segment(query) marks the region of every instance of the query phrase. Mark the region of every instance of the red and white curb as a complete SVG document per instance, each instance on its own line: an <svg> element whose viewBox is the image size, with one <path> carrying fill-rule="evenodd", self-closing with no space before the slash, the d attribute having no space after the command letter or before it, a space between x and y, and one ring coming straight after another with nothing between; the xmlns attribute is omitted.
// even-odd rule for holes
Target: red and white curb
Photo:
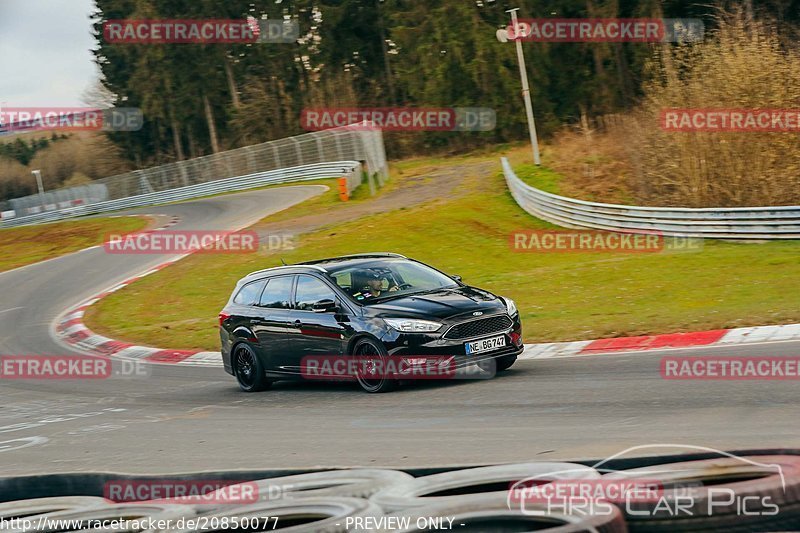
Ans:
<svg viewBox="0 0 800 533"><path fill-rule="evenodd" d="M800 340L800 323L787 325L763 326L645 336L613 338L583 341L528 344L519 359L524 360L585 356L634 351L660 350L664 349L757 343L793 340ZM94 333L83 324L82 317L87 308L106 296L146 276L156 272L183 258L181 256L162 263L141 275L131 278L84 302L64 314L58 321L56 328L58 338L72 347L89 354L141 360L153 363L222 367L221 353L185 350L173 350L135 345L116 340Z"/></svg>
<svg viewBox="0 0 800 533"><path fill-rule="evenodd" d="M161 263L142 274L128 279L70 309L57 319L55 327L56 338L76 350L93 355L112 356L126 359L146 361L152 363L179 364L190 364L196 366L222 366L221 352L205 352L186 350L173 350L141 346L113 339L94 333L82 321L86 309L103 298L145 277L161 270L185 257L182 255Z"/></svg>
<svg viewBox="0 0 800 533"><path fill-rule="evenodd" d="M69 309L56 320L55 327L56 338L76 350L93 355L111 356L134 360L144 360L155 363L180 363L191 358L191 364L203 366L208 360L212 366L221 366L221 354L217 352L205 352L178 350L169 350L135 345L96 334L83 324L83 316L86 309L103 298L119 290L184 258L190 254L183 254L163 262L141 274L127 279ZM180 217L171 215L165 224L147 232L164 230L180 222ZM98 245L90 248L98 248L104 245ZM143 215L157 217L162 215Z"/></svg>
<svg viewBox="0 0 800 533"><path fill-rule="evenodd" d="M185 255L169 259L140 275L128 279L118 284L69 310L57 320L55 332L58 339L77 350L88 354L119 357L125 359L141 360L153 363L180 364L191 364L195 366L222 366L221 354L217 352L205 352L181 350L170 350L136 345L116 340L95 333L83 324L83 317L86 309L108 295L121 289L182 259Z"/></svg>
<svg viewBox="0 0 800 533"><path fill-rule="evenodd" d="M665 349L758 343L793 340L800 340L800 324L789 324L712 330L708 331L629 337L620 337L585 341L533 344L527 345L520 359L541 359L559 357L570 357L636 351L661 350Z"/></svg>

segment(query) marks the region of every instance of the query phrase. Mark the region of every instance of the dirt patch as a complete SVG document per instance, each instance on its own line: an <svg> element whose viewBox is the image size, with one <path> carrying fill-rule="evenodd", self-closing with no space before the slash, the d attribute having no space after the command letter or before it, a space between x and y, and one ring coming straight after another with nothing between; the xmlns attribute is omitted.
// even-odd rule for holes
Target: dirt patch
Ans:
<svg viewBox="0 0 800 533"><path fill-rule="evenodd" d="M342 203L318 213L272 223L260 223L251 228L261 236L285 232L297 234L309 233L324 227L354 220L367 216L398 209L411 207L441 199L453 199L468 193L466 182L475 177L489 177L500 170L500 162L481 161L473 163L464 163L443 168L431 167L416 169L410 174L394 178L402 180L402 186L368 202L353 204Z"/></svg>

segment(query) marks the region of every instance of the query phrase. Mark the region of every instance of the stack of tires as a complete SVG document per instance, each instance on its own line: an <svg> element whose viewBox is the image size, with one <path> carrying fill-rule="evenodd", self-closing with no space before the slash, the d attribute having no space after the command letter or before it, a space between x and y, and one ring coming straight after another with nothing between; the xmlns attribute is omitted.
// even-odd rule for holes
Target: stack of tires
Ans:
<svg viewBox="0 0 800 533"><path fill-rule="evenodd" d="M800 531L800 455L754 455L685 461L648 458L644 467L610 469L599 463L589 467L578 463L534 462L470 468L415 477L402 471L379 469L352 469L316 472L249 481L248 485L258 487L256 500L246 504L190 504L181 502L147 501L124 504L89 496L44 498L0 503L0 518L7 532L20 533L98 530L99 520L127 519L129 523L170 523L170 528L117 527L114 531L219 531L234 529L253 531L320 532L368 531L399 532L447 530L496 532L527 531L577 532L674 531ZM574 482L610 483L658 479L661 489L654 498L607 502L603 513L570 512L569 506L554 508L539 501L516 502L509 495L522 480L535 480L534 486ZM207 501L218 501L211 492ZM24 516L25 521L10 521Z"/></svg>

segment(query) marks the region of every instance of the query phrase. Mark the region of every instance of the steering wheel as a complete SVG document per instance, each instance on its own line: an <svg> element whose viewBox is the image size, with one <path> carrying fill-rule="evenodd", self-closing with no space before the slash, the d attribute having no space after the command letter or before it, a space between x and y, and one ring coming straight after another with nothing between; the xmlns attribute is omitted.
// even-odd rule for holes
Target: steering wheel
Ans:
<svg viewBox="0 0 800 533"><path fill-rule="evenodd" d="M405 289L410 288L413 286L409 283L404 283L397 286L398 290L401 290Z"/></svg>

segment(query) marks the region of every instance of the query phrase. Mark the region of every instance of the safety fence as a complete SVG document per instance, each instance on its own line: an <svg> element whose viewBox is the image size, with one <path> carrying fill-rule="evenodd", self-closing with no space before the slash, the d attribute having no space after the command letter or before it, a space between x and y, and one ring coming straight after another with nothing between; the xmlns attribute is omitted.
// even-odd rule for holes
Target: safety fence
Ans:
<svg viewBox="0 0 800 533"><path fill-rule="evenodd" d="M205 194L203 187L192 189L186 188L227 179L260 176L267 172L329 162L354 161L363 163L372 190L375 179L380 187L388 177L388 168L381 130L371 127L368 123L315 132L245 147L96 180L87 186L65 188L10 200L0 209L3 226L27 224L90 213L95 211L76 208L100 203L130 208L129 199L142 196L162 201L160 196L146 196L181 189ZM107 203L124 200L118 204ZM62 215L51 215L59 211Z"/></svg>
<svg viewBox="0 0 800 533"><path fill-rule="evenodd" d="M345 178L348 192L352 192L362 181L362 165L357 161L335 161L275 170L217 180L176 188L101 202L78 205L52 211L46 211L23 217L2 220L2 227L9 227L33 224L136 207L172 202L227 192L249 189L274 184L303 181L334 177Z"/></svg>

